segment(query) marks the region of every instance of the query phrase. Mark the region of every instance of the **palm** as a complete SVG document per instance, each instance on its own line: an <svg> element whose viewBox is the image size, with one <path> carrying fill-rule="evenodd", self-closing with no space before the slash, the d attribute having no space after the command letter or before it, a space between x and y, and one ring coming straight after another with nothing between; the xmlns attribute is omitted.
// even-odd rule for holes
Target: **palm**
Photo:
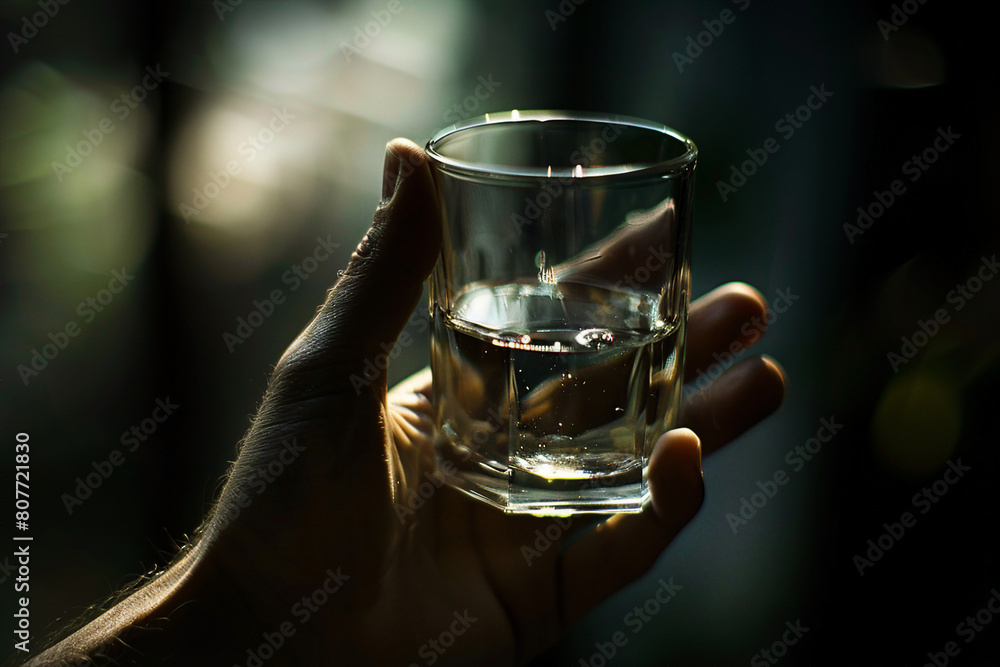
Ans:
<svg viewBox="0 0 1000 667"><path fill-rule="evenodd" d="M392 657L408 661L421 651L435 653L437 639L454 640L454 653L502 664L515 664L538 653L592 606L644 571L677 530L688 520L701 501L695 490L669 500L674 506L656 517L651 509L641 515L614 517L562 555L565 538L597 520L591 516L558 519L525 515L509 516L442 483L435 475L430 375L426 370L396 387L385 399L386 426L377 437L385 446L380 481L387 494L352 489L358 498L380 498L376 506L361 504L374 514L364 518L373 525L386 526L392 537L360 556L365 563L381 563L361 585L378 588L387 599L369 625L376 631L362 643L374 647L388 626L398 638L391 647ZM683 422L703 433L706 452L718 448L776 406L781 396L781 374L771 363L757 358L735 369L705 392L692 393L685 405ZM741 338L735 333L760 305L740 286L718 291L693 306L691 336L706 345L692 344L688 377L703 369L710 350ZM630 545L631 562L606 551L632 534L645 533L658 522L652 539ZM457 617L476 618L472 625L459 624L460 636L448 637ZM739 413L735 419L718 419L728 411ZM355 543L341 557L358 553ZM596 578L604 567L613 569Z"/></svg>
<svg viewBox="0 0 1000 667"><path fill-rule="evenodd" d="M566 546L565 539L585 522L578 517L570 530L554 530L554 519L505 515L446 486L420 492L435 464L432 448L429 374L418 375L387 394L384 371L362 388L350 380L400 334L441 249L441 227L433 181L418 146L396 139L391 145L384 183L396 186L392 198L377 209L374 224L318 315L283 357L219 504L231 505L241 477L274 456L289 433L300 439L306 450L226 531L214 549L268 628L287 620L290 602L320 585L331 570L350 577L329 599L298 645L308 658L343 657L363 665L462 660L470 664L508 664L528 659L556 639L559 632L625 585L642 575L702 503L701 454L718 448L776 409L783 395L783 372L771 361L754 357L728 370L713 383L688 397L683 410L684 428L670 432L659 440L648 465L652 502L639 514L615 515ZM732 284L693 303L688 324L687 379L712 364L712 354L755 341L761 334L745 325L766 310L761 296L746 286ZM459 636L448 636L459 614L475 619ZM419 165L406 180L396 178L403 163ZM440 638L448 655L440 656L434 647Z"/></svg>
<svg viewBox="0 0 1000 667"><path fill-rule="evenodd" d="M417 600L433 604L421 612L422 623L411 631L412 646L399 657L413 659L421 649L435 651L427 642L449 631L456 614L477 620L456 637L456 653L475 656L478 664L516 664L541 650L557 636L563 625L558 612L562 604L558 597L558 553L566 521L527 515L506 516L494 508L435 481L434 474L430 405L423 392L430 387L419 386L420 378L389 395L396 445L406 463L405 483L394 510L404 536L393 566L409 571L398 579L404 584L396 593L403 608ZM538 535L547 532L556 539L551 543L539 541Z"/></svg>

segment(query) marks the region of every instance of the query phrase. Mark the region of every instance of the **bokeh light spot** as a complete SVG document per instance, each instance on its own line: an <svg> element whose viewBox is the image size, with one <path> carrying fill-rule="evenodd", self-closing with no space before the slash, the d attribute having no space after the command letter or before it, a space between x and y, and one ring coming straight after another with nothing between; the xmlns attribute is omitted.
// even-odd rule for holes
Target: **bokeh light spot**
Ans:
<svg viewBox="0 0 1000 667"><path fill-rule="evenodd" d="M962 421L959 387L944 376L924 371L917 371L900 375L889 383L880 400L873 419L873 441L877 452L886 466L903 475L916 476L928 474L943 465L953 453L957 443Z"/></svg>

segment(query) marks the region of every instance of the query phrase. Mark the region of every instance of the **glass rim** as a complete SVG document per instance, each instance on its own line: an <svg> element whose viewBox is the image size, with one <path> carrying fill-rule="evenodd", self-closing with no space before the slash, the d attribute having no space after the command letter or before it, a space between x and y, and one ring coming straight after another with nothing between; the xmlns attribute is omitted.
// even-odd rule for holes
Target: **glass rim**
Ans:
<svg viewBox="0 0 1000 667"><path fill-rule="evenodd" d="M558 110L513 110L505 112L490 113L464 120L438 130L427 143L424 150L430 161L446 172L467 178L506 181L560 179L572 178L580 183L611 180L626 181L666 178L682 173L696 162L698 151L693 141L682 133L664 124L626 115ZM684 149L680 155L658 162L635 167L626 163L609 167L561 167L557 169L540 166L514 166L457 159L442 154L437 148L444 140L458 133L474 128L546 121L564 121L591 124L617 125L646 130L671 138L681 143Z"/></svg>

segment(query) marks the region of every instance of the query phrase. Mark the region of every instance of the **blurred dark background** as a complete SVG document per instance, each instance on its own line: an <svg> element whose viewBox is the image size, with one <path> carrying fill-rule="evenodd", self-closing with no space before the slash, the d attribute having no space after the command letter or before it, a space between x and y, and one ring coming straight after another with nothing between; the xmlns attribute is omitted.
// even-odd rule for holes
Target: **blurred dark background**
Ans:
<svg viewBox="0 0 1000 667"><path fill-rule="evenodd" d="M625 629L630 641L609 662L619 665L926 664L952 640L960 650L949 665L997 664L999 619L984 608L1000 583L997 476L1000 283L990 262L1000 246L994 193L998 175L997 59L991 19L977 10L939 2L539 2L403 1L392 15L386 2L147 1L3 2L3 73L0 101L0 486L12 489L15 433L29 433L31 449L31 612L35 641L140 574L162 564L199 522L263 392L269 369L315 310L367 227L379 197L383 146L396 135L423 143L434 130L464 117L514 108L561 108L621 113L665 122L692 137L699 146L693 266L695 296L732 279L748 281L771 302L794 295L757 348L779 359L789 375L789 394L783 410L704 463L708 499L700 513L649 575L591 614L536 665L603 664L594 645ZM0 636L12 639L14 591L12 504L0 509ZM623 619L669 576L684 588L637 633ZM789 479L744 525L729 519L780 470ZM719 187L772 136L780 147L733 192ZM427 363L427 336L418 332L391 374L400 379ZM818 434L824 419L843 426L808 460L793 452ZM787 623L809 628L792 646L780 646ZM277 289L285 299L269 313L250 316ZM832 93L818 108L802 111L814 88ZM900 537L888 533L906 511L915 518ZM260 324L237 343L239 317ZM335 245L328 258L314 262L318 245ZM979 613L980 632L960 624ZM860 207L873 218L856 228ZM77 490L89 474L97 488Z"/></svg>

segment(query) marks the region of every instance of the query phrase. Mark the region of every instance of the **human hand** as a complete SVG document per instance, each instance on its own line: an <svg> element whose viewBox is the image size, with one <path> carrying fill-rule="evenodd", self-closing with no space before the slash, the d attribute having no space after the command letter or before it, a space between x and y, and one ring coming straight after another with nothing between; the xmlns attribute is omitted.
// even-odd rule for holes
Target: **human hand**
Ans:
<svg viewBox="0 0 1000 667"><path fill-rule="evenodd" d="M387 152L383 201L374 224L316 318L281 358L263 403L220 500L220 517L248 476L281 453L281 443L293 437L302 454L214 540L221 564L242 587L256 616L278 626L296 600L316 588L330 570L349 577L286 650L314 659L349 659L352 663L407 664L432 656L472 664L517 664L550 645L567 627L620 588L643 574L699 508L703 495L700 455L716 450L777 408L785 390L782 370L769 358L748 358L685 401L680 428L665 435L657 445L648 468L653 501L641 514L613 516L563 550L569 531L530 564L521 550L554 520L529 516L508 516L445 485L414 511L408 501L434 470L430 375L426 370L387 393L384 370L358 393L348 378L364 375L364 363L390 347L402 330L440 251L440 222L431 175L419 146L396 139ZM694 304L689 317L687 379L713 362L711 353L756 341L739 331L745 322L764 315L765 302L752 288L734 283L714 291ZM430 643L448 630L462 632L442 657Z"/></svg>
<svg viewBox="0 0 1000 667"><path fill-rule="evenodd" d="M430 374L426 369L388 392L384 368L373 378L369 361L391 348L404 327L441 249L441 222L433 180L421 148L399 138L388 145L382 200L371 228L315 318L282 356L217 502L191 548L162 575L60 646L87 653L109 635L121 637L148 660L157 655L168 665L181 645L212 645L211 654L186 651L176 664L252 664L248 656L269 654L268 665L358 664L519 664L538 654L599 603L644 573L700 507L704 495L700 456L718 449L779 407L784 391L784 374L776 363L765 357L747 358L684 400L680 427L659 438L649 463L650 504L640 513L615 515L596 526L594 515L577 516L546 551L527 559L522 549L553 524L552 518L505 514L444 484L418 506L410 501L435 470ZM745 322L765 316L765 302L757 292L742 284L729 284L694 302L688 319L687 380L712 363L712 353L755 342L758 332L743 333ZM134 631L163 616L171 619L162 634Z"/></svg>

